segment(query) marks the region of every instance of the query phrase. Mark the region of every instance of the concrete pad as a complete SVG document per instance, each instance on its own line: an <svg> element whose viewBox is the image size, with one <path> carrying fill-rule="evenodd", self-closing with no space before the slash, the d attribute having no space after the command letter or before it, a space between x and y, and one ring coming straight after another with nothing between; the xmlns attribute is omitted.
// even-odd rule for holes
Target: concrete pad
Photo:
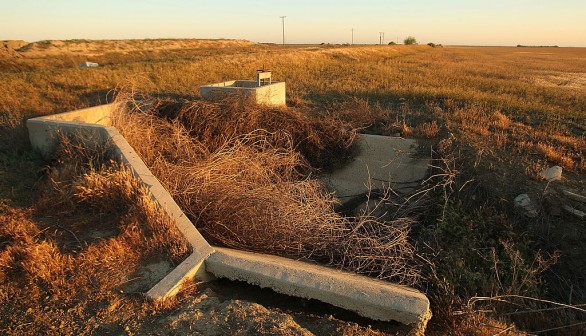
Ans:
<svg viewBox="0 0 586 336"><path fill-rule="evenodd" d="M389 321L393 320L409 325L413 325L419 330L423 330L431 315L428 299L425 295L411 288L395 285L384 281L337 270L322 266L280 257L216 247L216 252L209 256L205 262L206 271L218 277L242 281L265 288L270 288L280 293L310 299L314 299L356 312L360 315L376 320Z"/></svg>
<svg viewBox="0 0 586 336"><path fill-rule="evenodd" d="M398 192L405 193L414 191L422 180L426 178L431 161L431 152L428 146L424 145L422 141L403 138L361 134L358 143L358 153L354 161L324 177L323 181L331 190L335 192L337 197L342 200L366 193L370 190L392 188Z"/></svg>
<svg viewBox="0 0 586 336"><path fill-rule="evenodd" d="M251 98L255 103L263 105L280 106L286 106L286 87L285 82L273 82L270 84L259 86L256 81L236 80L206 85L200 87L200 95L203 99L210 100L220 100L233 95L242 95Z"/></svg>

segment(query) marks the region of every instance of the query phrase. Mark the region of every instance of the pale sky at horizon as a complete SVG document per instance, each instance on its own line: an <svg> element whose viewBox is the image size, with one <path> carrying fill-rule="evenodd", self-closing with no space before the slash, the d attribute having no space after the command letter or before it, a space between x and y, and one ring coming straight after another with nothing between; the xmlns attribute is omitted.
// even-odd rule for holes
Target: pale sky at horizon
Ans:
<svg viewBox="0 0 586 336"><path fill-rule="evenodd" d="M379 32L385 32L386 42L412 35L421 43L433 42L451 45L535 45L586 46L586 0L509 0L476 1L452 0L442 1L420 0L402 1L386 0L345 0L247 1L241 0L205 1L171 0L101 0L97 1L47 0L0 0L0 40L19 39L31 42L49 39L212 38L246 39L251 41L281 43L281 16L285 15L286 43L348 43L351 39L351 29L355 28L354 43L379 43Z"/></svg>

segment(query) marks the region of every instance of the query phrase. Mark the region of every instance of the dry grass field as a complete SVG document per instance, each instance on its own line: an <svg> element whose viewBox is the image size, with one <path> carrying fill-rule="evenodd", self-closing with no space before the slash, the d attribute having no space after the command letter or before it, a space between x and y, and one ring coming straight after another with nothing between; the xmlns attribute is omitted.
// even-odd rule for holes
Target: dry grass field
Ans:
<svg viewBox="0 0 586 336"><path fill-rule="evenodd" d="M143 300L139 294L120 293L120 284L132 277L141 262L157 256L176 264L186 250L165 227L146 203L127 172L87 153L79 153L72 143L62 158L47 161L31 150L24 124L25 118L67 111L131 97L159 103L149 114L133 113L117 121L121 130L188 214L204 215L197 225L217 243L252 250L264 244L270 252L301 258L319 251L316 259L341 267L412 284L429 296L434 314L430 334L483 335L529 333L582 335L586 321L586 222L562 210L565 204L585 212L586 205L563 197L563 189L586 196L586 48L441 47L415 46L279 46L227 40L213 41L183 40L107 41L76 40L10 44L0 61L0 271L1 330L11 334L164 333L165 317L185 315L185 304L205 310L214 290L192 285L176 300L157 307ZM367 269L355 262L362 237L349 237L335 228L352 226L355 222L334 212L334 203L309 176L317 176L348 158L356 132L429 138L434 144L434 179L424 186L428 191L400 221L368 221L370 239L394 234L404 240L400 247L369 255L375 268ZM247 306L264 300L262 293L241 302L238 295L221 298L234 303L214 312L232 321L255 315L250 325L213 324L225 333L254 334L255 329L271 334L395 334L395 326L335 315L330 320L300 301ZM255 108L236 102L213 104L200 101L197 90L200 85L234 79L250 79L263 66L273 71L274 79L287 81L287 110ZM255 221L294 222L305 240L264 241ZM114 235L104 240L82 237L87 225L78 216L85 212L95 214L96 221L107 222ZM514 197L527 192L539 210L538 218L527 218L513 209ZM224 219L259 240L233 241L229 231L219 234ZM538 173L554 164L563 167L563 181L548 183ZM398 258L397 270L415 267L417 274L384 272L384 258ZM327 231L357 247L349 259L335 248L338 243ZM99 62L99 68L78 68L83 61ZM136 125L144 125L153 141L147 141ZM193 199L194 184L204 186ZM289 250L292 242L307 250ZM288 231L275 231L270 234L291 235ZM267 218L253 209L266 209ZM235 207L240 215L229 216ZM313 228L312 220L324 224ZM144 215L155 220L144 223ZM127 253L127 260L115 257Z"/></svg>

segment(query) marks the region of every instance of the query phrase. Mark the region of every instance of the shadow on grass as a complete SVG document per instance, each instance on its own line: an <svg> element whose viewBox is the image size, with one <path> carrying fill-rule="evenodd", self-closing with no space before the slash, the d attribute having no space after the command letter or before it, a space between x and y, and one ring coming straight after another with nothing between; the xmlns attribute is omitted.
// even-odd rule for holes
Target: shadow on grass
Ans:
<svg viewBox="0 0 586 336"><path fill-rule="evenodd" d="M27 206L32 204L36 198L36 193L37 185L42 174L42 168L48 163L37 152L32 149L28 137L28 133L24 122L19 125L12 128L0 126L0 202L5 202L17 206Z"/></svg>

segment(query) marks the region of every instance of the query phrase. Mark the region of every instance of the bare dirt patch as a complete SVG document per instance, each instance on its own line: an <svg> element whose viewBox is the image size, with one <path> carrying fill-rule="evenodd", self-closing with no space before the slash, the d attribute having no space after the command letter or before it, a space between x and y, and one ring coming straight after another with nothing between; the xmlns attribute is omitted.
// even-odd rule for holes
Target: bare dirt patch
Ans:
<svg viewBox="0 0 586 336"><path fill-rule="evenodd" d="M554 74L550 74L537 77L533 79L535 83L541 86L550 87L559 87L571 89L576 90L586 90L586 73L558 73Z"/></svg>

